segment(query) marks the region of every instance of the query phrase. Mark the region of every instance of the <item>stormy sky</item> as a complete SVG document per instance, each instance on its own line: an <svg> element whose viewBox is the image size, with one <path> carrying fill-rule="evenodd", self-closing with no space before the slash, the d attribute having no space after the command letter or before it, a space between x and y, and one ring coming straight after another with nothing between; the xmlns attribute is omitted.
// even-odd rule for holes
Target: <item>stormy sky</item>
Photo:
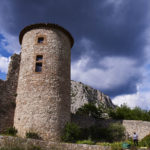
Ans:
<svg viewBox="0 0 150 150"><path fill-rule="evenodd" d="M10 56L14 53L20 53L20 47L18 37L21 30L28 25L41 22L50 23L55 23L67 29L71 33L74 38L75 43L72 49L71 61L71 79L82 82L100 90L111 97L114 103L119 105L126 102L130 107L139 106L145 109L150 109L150 41L150 0L0 0L0 78L5 80L7 72L7 68L10 60Z"/></svg>

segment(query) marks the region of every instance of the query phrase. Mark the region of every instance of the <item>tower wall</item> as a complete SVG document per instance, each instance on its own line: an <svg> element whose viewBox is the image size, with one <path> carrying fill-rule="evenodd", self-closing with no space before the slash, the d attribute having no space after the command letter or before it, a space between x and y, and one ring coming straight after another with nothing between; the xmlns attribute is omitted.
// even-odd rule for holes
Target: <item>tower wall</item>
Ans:
<svg viewBox="0 0 150 150"><path fill-rule="evenodd" d="M27 132L34 132L38 134L38 135L45 140L59 141L62 134L63 129L66 123L70 121L70 55L71 43L69 37L62 31L56 28L46 28L43 27L30 30L24 33L22 40L21 57L20 69L18 83L16 103L16 107L14 121L14 126L18 131L18 135L24 138ZM37 56L42 56L42 72L36 72L35 69ZM43 43L37 43L39 37L44 37Z"/></svg>

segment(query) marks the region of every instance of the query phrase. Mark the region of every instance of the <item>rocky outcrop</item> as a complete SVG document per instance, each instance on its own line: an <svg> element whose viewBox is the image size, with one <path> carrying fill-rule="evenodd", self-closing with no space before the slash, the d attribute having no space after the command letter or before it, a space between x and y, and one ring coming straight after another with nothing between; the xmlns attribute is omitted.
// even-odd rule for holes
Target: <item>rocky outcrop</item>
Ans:
<svg viewBox="0 0 150 150"><path fill-rule="evenodd" d="M85 104L90 102L94 103L98 106L99 105L103 105L104 108L115 108L115 105L114 105L109 97L109 96L106 95L98 90L95 89L91 87L80 82L72 81L71 82L71 112L74 113L78 110L78 108L82 107Z"/></svg>

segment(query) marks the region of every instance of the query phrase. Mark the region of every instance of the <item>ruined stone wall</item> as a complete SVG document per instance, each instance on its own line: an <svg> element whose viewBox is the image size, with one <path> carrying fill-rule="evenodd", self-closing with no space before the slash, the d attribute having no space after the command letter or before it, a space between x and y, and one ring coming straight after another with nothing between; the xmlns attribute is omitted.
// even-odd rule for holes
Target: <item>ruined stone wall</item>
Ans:
<svg viewBox="0 0 150 150"><path fill-rule="evenodd" d="M107 127L108 126L112 123L120 123L125 127L126 131L127 134L125 134L129 137L132 137L134 132L136 132L138 135L139 139L141 139L145 137L146 135L150 134L150 122L146 121L130 120L114 120L110 119L104 120L92 118L93 117L83 116L74 115L71 117L72 121L72 122L76 123L78 125L83 128L89 128L91 126L95 126L95 125L103 127Z"/></svg>
<svg viewBox="0 0 150 150"><path fill-rule="evenodd" d="M16 105L14 124L15 127L18 131L18 135L24 137L26 134L26 132L33 132L38 133L41 138L50 140L55 141L60 140L61 135L64 127L66 123L70 121L70 52L71 46L70 39L62 31L55 29L48 29L41 28L37 29L33 29L25 33L22 43L21 58L20 68L19 75L17 92ZM36 56L40 55L43 56L42 63L42 72L35 72ZM37 43L38 37L44 37L43 43Z"/></svg>
<svg viewBox="0 0 150 150"><path fill-rule="evenodd" d="M15 106L16 92L18 80L19 67L20 61L20 55L15 54L11 57L11 61L9 65L7 77L6 81L0 80L0 133L5 131L8 127L12 127L13 125L14 112Z"/></svg>

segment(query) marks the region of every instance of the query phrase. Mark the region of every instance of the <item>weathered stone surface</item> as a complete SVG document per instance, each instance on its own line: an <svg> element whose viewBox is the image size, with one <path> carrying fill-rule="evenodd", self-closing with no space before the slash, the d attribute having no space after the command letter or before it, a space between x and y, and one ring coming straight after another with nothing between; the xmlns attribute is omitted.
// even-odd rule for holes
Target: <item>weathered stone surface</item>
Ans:
<svg viewBox="0 0 150 150"><path fill-rule="evenodd" d="M141 139L145 137L146 135L150 134L150 122L146 121L130 120L115 120L109 119L105 120L97 119L91 117L85 116L81 116L73 115L71 119L72 119L72 122L76 123L78 125L83 128L88 128L95 125L103 127L107 127L112 123L120 123L125 127L126 131L127 138L130 137L132 137L134 132L136 132L138 135L139 139Z"/></svg>
<svg viewBox="0 0 150 150"><path fill-rule="evenodd" d="M71 82L71 112L74 113L79 109L77 108L79 108L85 104L91 102L95 103L97 105L103 105L105 109L106 108L115 108L115 107L110 98L106 95L98 90L95 89L91 87L80 82L72 81Z"/></svg>
<svg viewBox="0 0 150 150"><path fill-rule="evenodd" d="M17 93L15 114L14 121L14 126L18 131L18 135L24 138L27 132L34 132L38 134L43 140L59 141L63 130L66 123L70 121L70 53L71 45L70 40L66 34L60 30L51 28L38 27L40 28L34 28L24 34L22 42L21 57L19 76L18 82ZM37 61L37 56L42 56L42 72L35 72L35 68ZM44 37L43 43L38 43L38 37Z"/></svg>
<svg viewBox="0 0 150 150"><path fill-rule="evenodd" d="M129 120L123 120L122 123L126 130L129 136L132 137L134 132L136 132L138 135L139 139L141 139L145 137L146 135L150 134L150 122L146 121Z"/></svg>
<svg viewBox="0 0 150 150"><path fill-rule="evenodd" d="M14 112L15 106L16 92L18 80L19 67L20 59L20 55L15 54L11 57L11 61L9 65L7 77L7 80L5 81L0 80L0 132L4 132L8 127L12 127L13 125Z"/></svg>
<svg viewBox="0 0 150 150"><path fill-rule="evenodd" d="M7 146L10 144L12 148L13 144L18 145L25 146L26 148L30 145L32 145L40 147L45 150L53 150L51 149L60 150L111 150L111 147L107 146L92 145L82 144L76 144L62 143L58 143L49 141L45 141L29 139L23 139L15 137L10 137L4 136L0 137L0 148L6 145L7 142Z"/></svg>

